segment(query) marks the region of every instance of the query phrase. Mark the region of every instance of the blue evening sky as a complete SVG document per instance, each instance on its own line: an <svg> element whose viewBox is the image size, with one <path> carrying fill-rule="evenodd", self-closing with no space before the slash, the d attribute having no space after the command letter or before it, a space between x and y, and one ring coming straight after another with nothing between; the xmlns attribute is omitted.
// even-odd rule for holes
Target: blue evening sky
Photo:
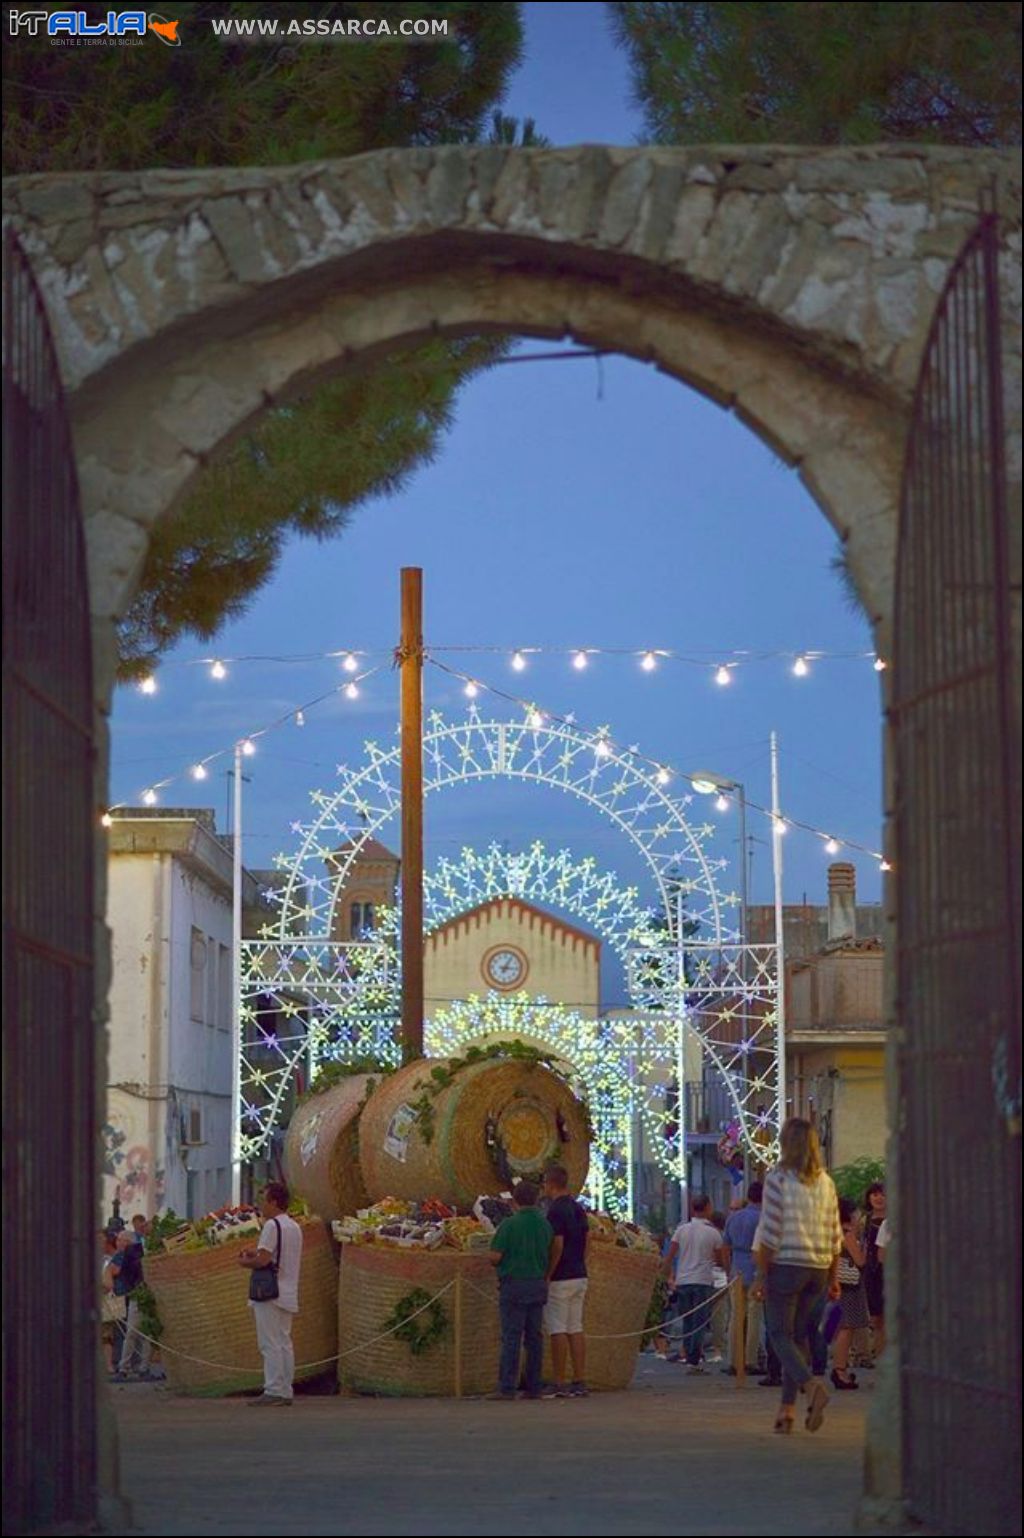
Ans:
<svg viewBox="0 0 1024 1538"><path fill-rule="evenodd" d="M341 539L326 545L296 541L248 614L207 647L187 641L172 656L154 698L120 690L113 720L113 800L133 804L151 782L176 774L162 805L213 805L223 826L227 787L221 759L201 787L188 778L188 765L329 688L339 677L337 662L234 664L222 683L183 662L205 655L320 653L349 647L385 655L396 642L400 566L424 567L428 646L667 648L709 656L737 650L867 652L871 644L867 624L847 607L829 562L837 547L833 532L796 477L730 414L644 365L617 358L498 367L467 386L440 455L400 496L363 506ZM822 660L801 680L783 659L743 665L728 689L714 684L712 671L666 660L650 675L632 657L600 656L581 674L561 655L532 659L528 673L516 675L503 654L447 659L482 678L639 746L659 761L743 780L752 799L768 803L768 732L780 735L783 808L797 818L877 849L880 836L880 713L878 680L869 660ZM624 57L613 43L602 4L526 4L527 54L503 110L530 117L557 146L582 142L632 143L642 136ZM308 791L332 786L336 763L357 764L366 738L391 743L398 692L388 669L368 680L357 702L336 696L294 724L267 735L247 766L245 859L257 867L295 846L290 824L309 815ZM431 796L427 804L427 860L499 839L519 848L536 839L586 855L634 882L644 874L619 833L585 806L551 791L500 781ZM822 901L828 857L820 839L795 831L785 839L785 900ZM460 716L467 706L459 685L428 669L427 703ZM755 845L751 900L771 900L768 844ZM873 858L844 852L856 861L860 900L878 900L880 878ZM735 816L697 808L722 824L717 853L734 858ZM765 837L764 821L753 815L750 830ZM397 849L398 828L381 833Z"/></svg>

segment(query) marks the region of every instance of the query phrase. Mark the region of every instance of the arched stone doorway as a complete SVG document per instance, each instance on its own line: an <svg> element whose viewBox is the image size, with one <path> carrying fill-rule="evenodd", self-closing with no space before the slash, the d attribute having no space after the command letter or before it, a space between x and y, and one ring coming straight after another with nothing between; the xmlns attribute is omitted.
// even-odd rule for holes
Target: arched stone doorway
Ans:
<svg viewBox="0 0 1024 1538"><path fill-rule="evenodd" d="M152 526L186 493L205 462L270 406L301 395L333 371L358 366L426 336L500 332L573 338L653 363L729 408L794 466L846 545L850 569L885 653L891 638L900 477L913 392L935 303L954 258L976 222L980 193L995 182L1000 206L1019 220L1019 171L1010 153L900 147L825 150L735 149L514 151L495 148L381 152L344 162L277 169L24 178L7 183L5 197L47 298L74 431L88 543L99 713L107 712L113 686L114 624L133 594ZM1010 431L1019 434L1019 330L1007 314L1003 339ZM105 803L106 767L101 752L96 803Z"/></svg>
<svg viewBox="0 0 1024 1538"><path fill-rule="evenodd" d="M92 564L93 610L101 624L124 610L143 558L147 529L176 503L206 460L268 407L310 389L320 377L435 334L495 331L567 336L651 362L730 408L798 471L848 547L851 570L884 646L892 599L898 481L911 396L936 295L974 220L981 188L1013 174L1010 155L906 147L856 150L677 149L523 151L461 148L378 152L342 162L267 169L15 178L5 192L46 294L72 410Z"/></svg>

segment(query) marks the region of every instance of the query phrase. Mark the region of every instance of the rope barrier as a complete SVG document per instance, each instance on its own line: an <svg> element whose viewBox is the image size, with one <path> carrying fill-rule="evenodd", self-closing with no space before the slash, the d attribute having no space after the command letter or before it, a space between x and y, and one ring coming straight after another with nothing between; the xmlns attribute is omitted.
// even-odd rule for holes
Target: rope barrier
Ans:
<svg viewBox="0 0 1024 1538"><path fill-rule="evenodd" d="M714 1297L671 1319L636 1331L599 1335L586 1335L586 1340L599 1341L641 1338L649 1334L665 1334L683 1320L704 1310L710 1315L732 1289L738 1278L732 1278L725 1288L718 1289ZM428 1309L455 1286L454 1280L446 1284L418 1309L389 1329L363 1343L330 1357L296 1365L296 1373L319 1367L324 1367L366 1350L395 1333ZM263 1367L247 1369L196 1356L172 1347L136 1328L133 1334L160 1350L176 1356L182 1360L224 1371L258 1377L262 1375ZM486 1301L496 1301L493 1293L488 1293L464 1277L463 1284Z"/></svg>
<svg viewBox="0 0 1024 1538"><path fill-rule="evenodd" d="M435 1302L453 1288L455 1283L451 1280L419 1308L391 1328L363 1343L330 1357L296 1365L295 1372L305 1371L311 1368L328 1365L365 1350L390 1336L431 1307ZM161 1354L166 1351L186 1361L234 1373L262 1376L263 1368L241 1369L235 1364L225 1364L189 1354L155 1339L136 1329L134 1333L160 1349Z"/></svg>

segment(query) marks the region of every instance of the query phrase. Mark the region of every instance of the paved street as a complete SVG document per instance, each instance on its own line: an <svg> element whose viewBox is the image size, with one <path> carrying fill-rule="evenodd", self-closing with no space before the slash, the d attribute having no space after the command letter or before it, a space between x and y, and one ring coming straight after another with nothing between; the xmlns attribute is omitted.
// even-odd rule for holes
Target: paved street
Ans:
<svg viewBox="0 0 1024 1538"><path fill-rule="evenodd" d="M855 1533L853 1517L859 1492L864 1415L871 1391L833 1397L824 1429L814 1437L800 1429L789 1439L771 1434L775 1394L751 1384L740 1391L713 1366L704 1378L690 1378L680 1369L645 1356L629 1393L594 1396L590 1400L503 1404L305 1396L289 1412L251 1412L242 1400L212 1401L177 1399L160 1387L128 1386L112 1390L121 1430L124 1489L134 1508L137 1531L146 1534L475 1535L486 1531L549 1535L843 1535Z"/></svg>

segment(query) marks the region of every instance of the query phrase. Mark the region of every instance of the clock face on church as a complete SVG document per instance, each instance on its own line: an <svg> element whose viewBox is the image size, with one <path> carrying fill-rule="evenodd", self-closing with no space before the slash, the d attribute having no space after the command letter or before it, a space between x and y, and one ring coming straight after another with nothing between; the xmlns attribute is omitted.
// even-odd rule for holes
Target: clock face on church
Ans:
<svg viewBox="0 0 1024 1538"><path fill-rule="evenodd" d="M482 965L482 971L488 986L500 991L511 991L522 986L528 972L528 963L525 954L516 946L509 944L503 944L492 948L485 954Z"/></svg>

